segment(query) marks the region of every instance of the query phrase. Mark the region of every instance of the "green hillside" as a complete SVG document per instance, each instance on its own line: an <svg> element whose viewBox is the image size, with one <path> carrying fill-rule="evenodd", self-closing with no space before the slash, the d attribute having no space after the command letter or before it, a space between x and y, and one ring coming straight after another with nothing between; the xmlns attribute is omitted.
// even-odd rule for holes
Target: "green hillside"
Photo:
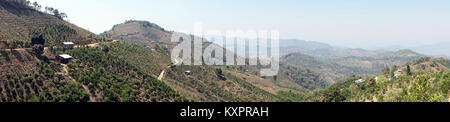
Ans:
<svg viewBox="0 0 450 122"><path fill-rule="evenodd" d="M117 40L123 40L130 43L142 45L152 46L155 44L169 45L174 43L170 42L172 32L167 31L163 28L153 23L146 21L129 20L123 23L115 25L112 29L101 34L101 35L105 35L113 38Z"/></svg>
<svg viewBox="0 0 450 122"><path fill-rule="evenodd" d="M278 82L282 82L291 81L296 83L308 89L313 90L319 88L325 88L330 85L346 79L353 75L364 76L374 76L381 73L382 69L387 66L403 65L410 61L417 59L424 56L409 50L401 50L396 52L387 52L374 55L362 56L329 56L323 57L319 56L300 53L291 53L281 57L281 70L278 76Z"/></svg>
<svg viewBox="0 0 450 122"><path fill-rule="evenodd" d="M2 51L2 58L1 67L12 67L8 69L1 69L1 92L0 96L4 102L20 101L77 102L97 101L114 102L130 102L132 101L139 102L185 101L186 99L182 97L175 91L164 83L138 69L138 68L115 56L105 53L104 50L86 47L63 51L73 56L76 60L66 65L51 61L47 62L41 61L28 51ZM20 66L25 63L25 67L17 69L12 69ZM50 52L60 52L63 50L57 51L50 50ZM50 57L55 54L47 54L46 56Z"/></svg>
<svg viewBox="0 0 450 122"><path fill-rule="evenodd" d="M7 0L5 1L0 1L0 21L1 47L10 49L0 49L0 101L5 102L30 102L34 101L47 102L159 102L165 102L186 101L188 100L165 83L156 79L154 75L146 73L147 70L143 71L135 65L129 63L121 57L117 57L118 54L123 54L123 49L129 49L125 45L117 47L104 48L96 44L98 36L67 22L63 20L62 13L53 12L52 14L38 10L35 6L31 6L27 0ZM60 63L55 57L60 54L68 54L73 56L74 60L67 64ZM77 46L73 49L65 49L60 46L62 41L73 41ZM45 44L41 46L31 43L32 38L35 39L37 37L43 37L37 39ZM79 46L87 44L90 46Z"/></svg>
<svg viewBox="0 0 450 122"><path fill-rule="evenodd" d="M384 74L375 77L363 78L366 82L358 83L354 82L362 77L353 77L344 82L333 85L326 90L315 91L310 99L311 101L330 102L408 102L448 102L450 97L450 74L448 64L449 61L444 59L434 59L425 57L413 61L400 68L394 70L394 76Z"/></svg>
<svg viewBox="0 0 450 122"><path fill-rule="evenodd" d="M209 66L170 66L171 62L170 57L165 50L159 50L156 46L153 48L149 48L145 46L119 42L121 43L111 43L103 45L109 50L108 53L121 59L125 62L129 63L145 73L157 77L158 77L164 69L165 72L162 80L171 87L178 91L182 95L189 99L196 101L207 101L211 102L220 101L282 101L279 97L262 89L255 86L243 79L227 72L223 69L219 67ZM191 71L192 75L186 75L184 71ZM219 72L220 69L223 72Z"/></svg>
<svg viewBox="0 0 450 122"><path fill-rule="evenodd" d="M0 3L0 48L30 48L31 38L36 37L42 35L47 41L47 45L52 45L59 44L65 41L72 41L78 44L86 44L97 41L100 41L101 38L94 34L84 29L80 28L73 24L67 22L60 17L62 13L55 13L56 8L51 14L46 12L40 11L36 8L29 4L29 2L25 0L2 0Z"/></svg>

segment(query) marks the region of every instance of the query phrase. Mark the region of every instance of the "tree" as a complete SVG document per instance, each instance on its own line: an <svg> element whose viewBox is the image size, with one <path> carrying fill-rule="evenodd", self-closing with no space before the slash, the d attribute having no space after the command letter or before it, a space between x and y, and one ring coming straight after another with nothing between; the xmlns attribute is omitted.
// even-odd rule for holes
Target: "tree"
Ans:
<svg viewBox="0 0 450 122"><path fill-rule="evenodd" d="M39 58L41 58L41 56L44 50L45 40L43 37L43 35L38 35L40 36L34 37L31 39L32 46L32 50L35 55Z"/></svg>
<svg viewBox="0 0 450 122"><path fill-rule="evenodd" d="M386 64L382 71L385 76L388 76L390 72L390 70L388 66Z"/></svg>
<svg viewBox="0 0 450 122"><path fill-rule="evenodd" d="M411 72L410 65L407 65L407 70L406 71L407 75L411 75L412 73Z"/></svg>
<svg viewBox="0 0 450 122"><path fill-rule="evenodd" d="M32 48L33 53L39 58L40 58L44 50L44 46L42 45L33 45Z"/></svg>
<svg viewBox="0 0 450 122"><path fill-rule="evenodd" d="M40 35L36 37L33 37L31 40L31 44L34 45L45 45L45 40L43 36L44 35Z"/></svg>
<svg viewBox="0 0 450 122"><path fill-rule="evenodd" d="M103 52L108 53L109 51L110 50L108 46L105 46L102 50Z"/></svg>
<svg viewBox="0 0 450 122"><path fill-rule="evenodd" d="M216 69L217 74L219 75L223 75L223 73L222 69Z"/></svg>
<svg viewBox="0 0 450 122"><path fill-rule="evenodd" d="M6 46L7 45L9 49L14 49L14 47L12 45L13 41L9 40L7 40L6 42Z"/></svg>
<svg viewBox="0 0 450 122"><path fill-rule="evenodd" d="M58 9L54 9L56 10L53 10L53 15L59 18L60 16L59 10Z"/></svg>
<svg viewBox="0 0 450 122"><path fill-rule="evenodd" d="M9 0L9 2L14 2L20 4L20 5L29 6L30 5L30 1L29 0ZM8 0L7 0L8 1Z"/></svg>
<svg viewBox="0 0 450 122"><path fill-rule="evenodd" d="M40 10L42 6L40 5L35 1L34 3L33 1L33 6L35 9L39 11Z"/></svg>
<svg viewBox="0 0 450 122"><path fill-rule="evenodd" d="M222 69L218 68L217 70L216 68L216 73L219 78L219 79L223 80L227 80L227 79L224 75Z"/></svg>
<svg viewBox="0 0 450 122"><path fill-rule="evenodd" d="M395 75L395 72L398 68L398 66L394 65L393 65L390 72L390 76L392 79Z"/></svg>
<svg viewBox="0 0 450 122"><path fill-rule="evenodd" d="M59 18L62 19L64 19L68 17L66 13L60 13L60 14Z"/></svg>
<svg viewBox="0 0 450 122"><path fill-rule="evenodd" d="M52 14L53 13L55 9L52 7L45 7L46 13Z"/></svg>

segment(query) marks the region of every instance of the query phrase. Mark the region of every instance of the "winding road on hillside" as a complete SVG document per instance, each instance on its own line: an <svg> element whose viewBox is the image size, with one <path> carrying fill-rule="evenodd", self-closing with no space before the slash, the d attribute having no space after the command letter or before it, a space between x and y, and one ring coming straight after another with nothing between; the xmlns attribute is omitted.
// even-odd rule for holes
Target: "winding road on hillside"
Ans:
<svg viewBox="0 0 450 122"><path fill-rule="evenodd" d="M163 79L166 72L166 69L163 69L158 78L158 80L162 80ZM174 64L170 64L166 67L169 68L173 66L178 64L178 62L176 59Z"/></svg>
<svg viewBox="0 0 450 122"><path fill-rule="evenodd" d="M63 66L62 71L63 75L71 81L71 82L76 83L78 82L69 74L68 66L65 64L60 64ZM86 91L89 95L90 100L93 102L97 102L94 96L92 95L94 94L91 94L90 90L86 85L82 84L81 84L84 90L85 89Z"/></svg>
<svg viewBox="0 0 450 122"><path fill-rule="evenodd" d="M93 44L83 45L77 45L73 47L75 48L79 48L83 46L87 46L93 48L98 47L99 45L99 43L91 43ZM17 51L23 51L30 50L33 48L17 48L13 49L3 49L1 50L8 51L14 51L12 50ZM108 43L113 43L118 41L116 40L114 40L110 42L105 42ZM48 48L49 47L44 47L44 50L47 50Z"/></svg>

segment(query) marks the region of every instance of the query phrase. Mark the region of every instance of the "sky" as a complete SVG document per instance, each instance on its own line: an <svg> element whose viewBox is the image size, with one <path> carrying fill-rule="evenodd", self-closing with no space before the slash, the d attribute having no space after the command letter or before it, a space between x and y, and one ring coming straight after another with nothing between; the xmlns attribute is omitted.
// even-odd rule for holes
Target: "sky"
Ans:
<svg viewBox="0 0 450 122"><path fill-rule="evenodd" d="M122 23L127 20L145 20L159 25L168 30L193 33L195 23L202 23L204 30L219 30L224 32L228 30L278 30L282 39L295 39L322 42L338 46L358 48L371 48L393 46L415 46L435 44L446 42L450 42L450 0L444 0L30 0L36 1L43 6L50 6L68 14L68 21L96 33L100 33L110 29L116 24Z"/></svg>

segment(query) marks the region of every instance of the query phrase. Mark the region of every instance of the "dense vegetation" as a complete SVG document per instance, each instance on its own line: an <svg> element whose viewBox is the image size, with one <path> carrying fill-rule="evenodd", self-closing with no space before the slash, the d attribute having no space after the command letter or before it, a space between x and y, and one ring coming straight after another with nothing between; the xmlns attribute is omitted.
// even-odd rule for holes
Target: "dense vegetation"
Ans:
<svg viewBox="0 0 450 122"><path fill-rule="evenodd" d="M142 46L121 42L116 43L103 44L101 45L105 47L102 49L109 54L112 55L129 63L132 64L146 73L156 76L158 76L161 71L166 68L168 67L171 62L169 54L166 48L161 48L156 43L155 45L151 47L147 46Z"/></svg>
<svg viewBox="0 0 450 122"><path fill-rule="evenodd" d="M240 102L251 101L281 101L281 99L277 96L261 89L251 84L247 81L243 79L228 73L224 73L220 74L220 70L214 67L208 66L173 66L168 71L166 81L173 87L185 91L182 94L198 101L209 101L213 102L218 101ZM190 71L192 72L189 76L184 73L186 71Z"/></svg>
<svg viewBox="0 0 450 122"><path fill-rule="evenodd" d="M77 60L76 62L67 64L70 69L71 75L76 81L88 86L89 92L97 101L119 101L123 102L140 101L154 102L163 101L183 101L185 98L180 97L178 93L162 82L146 74L130 64L126 63L126 61L118 59L118 58L108 54L99 49L83 48L73 49L67 52L74 56Z"/></svg>
<svg viewBox="0 0 450 122"><path fill-rule="evenodd" d="M2 66L0 78L0 101L7 102L31 101L50 102L84 102L93 101L116 102L152 102L175 101L186 101L186 99L164 83L141 71L134 66L116 57L106 53L101 49L84 47L71 50L67 50L60 48L53 48L45 52L67 53L74 56L76 60L66 65L57 63L52 61L51 56L56 54L46 54L41 56L50 58L49 62L38 59L36 55L30 50L20 51L22 50L1 51L0 65Z"/></svg>
<svg viewBox="0 0 450 122"><path fill-rule="evenodd" d="M74 25L63 20L67 15L61 12L54 8L50 7L45 7L45 11L42 11L42 6L36 3L37 2L32 3L27 0L1 0L0 3L0 49L30 48L31 38L36 36L43 35L47 40L49 45L56 45L64 41L72 41L79 44L86 44L98 41L102 39L94 34L88 31L78 27Z"/></svg>
<svg viewBox="0 0 450 122"><path fill-rule="evenodd" d="M77 34L76 30L73 29L63 24L49 24L42 27L31 29L30 34L32 38L38 37L41 36L45 39L47 44L53 44L50 46L60 45L62 42L70 40L82 40L83 38Z"/></svg>
<svg viewBox="0 0 450 122"><path fill-rule="evenodd" d="M55 63L44 62L39 60L28 51L2 51L1 59L0 63L2 67L0 78L0 101L5 102L43 101L52 102L85 102L89 101L89 96L86 91L82 88L80 83L74 82L70 82L61 72L62 67Z"/></svg>

